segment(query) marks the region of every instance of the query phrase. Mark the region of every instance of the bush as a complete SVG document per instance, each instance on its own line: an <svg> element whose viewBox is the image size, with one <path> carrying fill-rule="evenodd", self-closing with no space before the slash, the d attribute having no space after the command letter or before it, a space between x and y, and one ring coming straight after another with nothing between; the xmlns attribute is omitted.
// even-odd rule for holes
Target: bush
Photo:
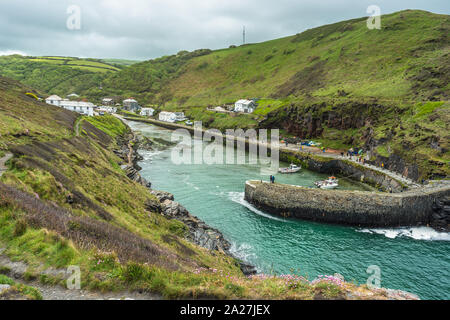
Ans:
<svg viewBox="0 0 450 320"><path fill-rule="evenodd" d="M25 219L21 218L16 222L16 224L14 230L14 237L19 237L26 233L27 227L27 223Z"/></svg>
<svg viewBox="0 0 450 320"><path fill-rule="evenodd" d="M134 283L141 280L146 279L148 279L147 280L151 278L151 273L147 272L147 271L144 266L134 262L129 262L126 266L123 272L123 275L125 279L128 283Z"/></svg>
<svg viewBox="0 0 450 320"><path fill-rule="evenodd" d="M242 296L244 292L244 288L238 285L236 285L232 283L227 283L224 288L227 290L228 290L234 294L234 295L238 296Z"/></svg>
<svg viewBox="0 0 450 320"><path fill-rule="evenodd" d="M272 59L274 56L270 54L271 55L267 55L264 59L264 62L266 62Z"/></svg>

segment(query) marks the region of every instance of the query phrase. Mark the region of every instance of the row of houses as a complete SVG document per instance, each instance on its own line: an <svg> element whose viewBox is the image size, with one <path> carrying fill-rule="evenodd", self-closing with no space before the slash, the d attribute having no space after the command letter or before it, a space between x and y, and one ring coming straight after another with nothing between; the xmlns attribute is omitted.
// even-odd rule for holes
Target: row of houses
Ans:
<svg viewBox="0 0 450 320"><path fill-rule="evenodd" d="M56 95L52 95L45 100L47 104L50 104L56 106L61 107L67 110L73 111L84 115L91 116L98 114L102 115L108 113L112 114L117 112L117 107L109 106L97 106L90 102L82 101L72 101L68 99L63 99Z"/></svg>
<svg viewBox="0 0 450 320"><path fill-rule="evenodd" d="M68 99L63 99L60 97L56 95L52 95L45 100L47 104L49 104L60 107L64 108L64 109L80 113L81 114L89 116L94 116L94 108L96 107L93 103L89 102L79 101L71 101Z"/></svg>

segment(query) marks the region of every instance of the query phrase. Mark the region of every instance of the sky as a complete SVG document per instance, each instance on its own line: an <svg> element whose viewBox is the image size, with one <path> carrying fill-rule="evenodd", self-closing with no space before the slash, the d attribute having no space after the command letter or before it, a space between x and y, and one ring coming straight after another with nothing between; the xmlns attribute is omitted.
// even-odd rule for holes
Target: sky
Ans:
<svg viewBox="0 0 450 320"><path fill-rule="evenodd" d="M450 14L450 1L445 0L294 0L0 0L0 55L16 53L37 56L44 55L143 60L174 54L181 50L193 50L201 48L218 49L243 44L242 33L245 24L247 43L255 43L292 35L314 27L349 19L368 16L367 9L370 5L378 5L382 15L406 9L420 9L443 14Z"/></svg>

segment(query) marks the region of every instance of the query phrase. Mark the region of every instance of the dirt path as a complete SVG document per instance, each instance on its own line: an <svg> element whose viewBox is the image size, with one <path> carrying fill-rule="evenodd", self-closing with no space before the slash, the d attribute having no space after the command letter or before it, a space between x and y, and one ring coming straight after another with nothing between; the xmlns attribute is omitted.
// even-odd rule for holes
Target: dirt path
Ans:
<svg viewBox="0 0 450 320"><path fill-rule="evenodd" d="M4 172L8 170L8 169L5 164L5 163L13 157L13 154L9 153L7 153L4 157L0 158L0 177L2 176Z"/></svg>
<svg viewBox="0 0 450 320"><path fill-rule="evenodd" d="M76 121L74 130L75 134L76 137L80 136L80 124L84 121L83 117L79 117Z"/></svg>
<svg viewBox="0 0 450 320"><path fill-rule="evenodd" d="M109 292L107 293L93 292L85 290L69 290L60 285L53 286L51 285L45 285L38 281L24 281L24 275L28 268L27 264L10 260L6 255L2 254L4 249L0 248L0 267L9 269L9 273L5 274L15 281L35 288L39 290L44 300L158 300L162 298L159 295L146 293L130 292ZM68 275L64 269L48 269L41 272L41 275L59 276L59 275L64 277Z"/></svg>

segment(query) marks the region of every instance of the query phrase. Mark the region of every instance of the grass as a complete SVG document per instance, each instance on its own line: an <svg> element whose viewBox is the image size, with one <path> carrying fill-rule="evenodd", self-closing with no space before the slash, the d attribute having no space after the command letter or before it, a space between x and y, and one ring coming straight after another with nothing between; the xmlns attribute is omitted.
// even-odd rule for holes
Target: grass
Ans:
<svg viewBox="0 0 450 320"><path fill-rule="evenodd" d="M110 136L116 138L125 134L129 130L122 122L122 121L113 116L109 115L103 115L105 116L93 117L85 117L84 120L87 121Z"/></svg>
<svg viewBox="0 0 450 320"><path fill-rule="evenodd" d="M32 287L18 283L8 277L4 275L0 274L0 284L6 284L12 287L2 294L0 294L0 298L13 299L42 300L42 296L38 290Z"/></svg>

